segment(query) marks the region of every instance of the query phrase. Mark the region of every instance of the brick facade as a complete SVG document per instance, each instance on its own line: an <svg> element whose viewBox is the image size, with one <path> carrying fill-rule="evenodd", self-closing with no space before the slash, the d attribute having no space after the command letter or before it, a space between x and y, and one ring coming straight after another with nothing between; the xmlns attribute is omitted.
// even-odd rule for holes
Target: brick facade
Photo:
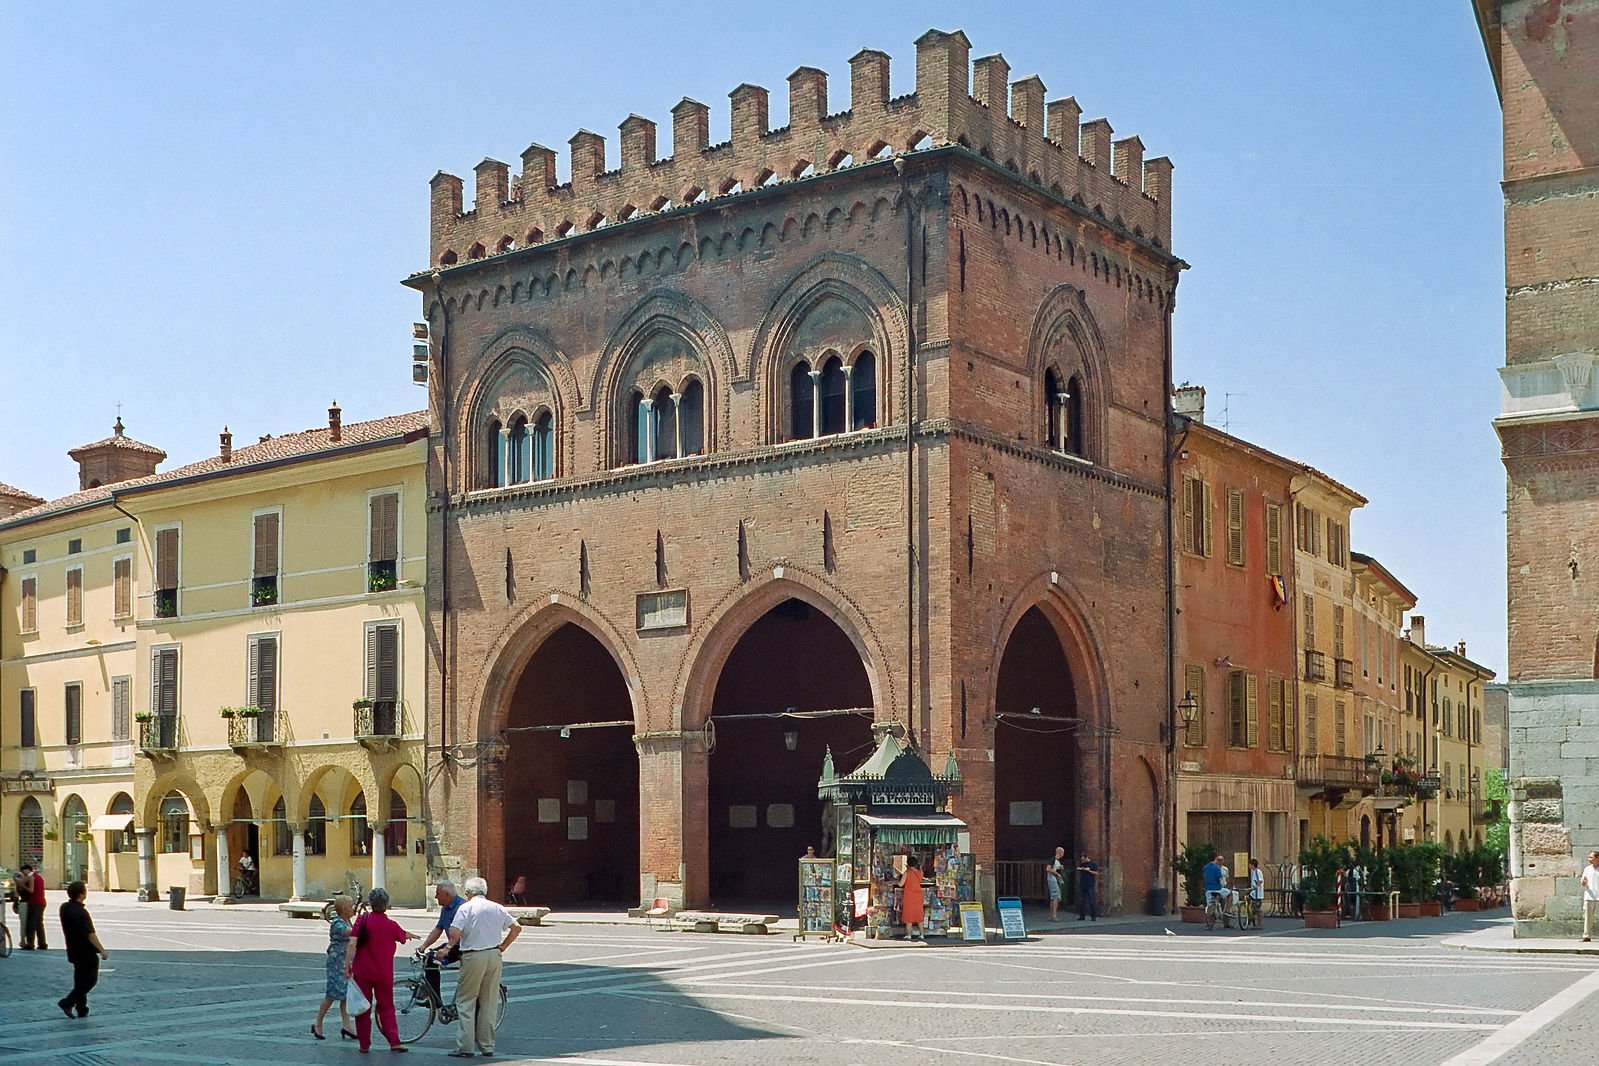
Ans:
<svg viewBox="0 0 1599 1066"><path fill-rule="evenodd" d="M436 654L428 704L444 765L430 793L445 864L476 868L503 885L508 845L541 828L506 800L529 788L561 725L628 719L638 767L638 896L703 903L735 882L711 885L731 814L710 800L732 759L769 759L801 810L821 767L781 768L782 751L756 745L745 711L846 709L862 697L876 721L899 723L929 760L954 750L966 786L953 807L968 823L977 860L1037 858L1005 798L1020 772L995 735L1030 712L1051 723L1061 804L1045 799L1047 831L1107 858L1106 900L1140 910L1164 869L1165 755L1160 726L1167 716L1165 412L1172 293L1181 263L1169 254L1169 166L1096 121L1078 129L1075 102L1045 103L1036 77L1007 86L1003 59L978 60L976 97L968 94L965 36L930 32L918 42L916 93L887 101L887 56L867 51L852 61L853 111L825 117L797 106L789 129L766 130L764 89L735 89L732 145L705 145L702 107L679 105L674 161L653 160L653 126L633 117L623 124L622 170L605 173L601 138L574 137L574 182L557 188L536 145L515 184L490 160L477 169L476 210L461 213L459 179L434 179L432 259L441 269L414 277L433 333L429 593ZM622 683L611 702L566 719L550 694L572 683L540 646L569 624L602 647ZM805 641L764 681L748 664L755 628L795 601ZM586 781L559 804L570 848L557 861L583 863L582 836L604 824ZM805 759L855 733L819 718L792 726ZM808 433L840 413L827 384L835 356L846 365L843 432ZM517 481L516 434L521 418L534 428L531 468L551 475ZM803 68L790 81L807 101L821 73ZM779 834L782 804L770 805L758 832ZM1063 660L1066 679L1035 666ZM814 393L795 386L820 367Z"/></svg>

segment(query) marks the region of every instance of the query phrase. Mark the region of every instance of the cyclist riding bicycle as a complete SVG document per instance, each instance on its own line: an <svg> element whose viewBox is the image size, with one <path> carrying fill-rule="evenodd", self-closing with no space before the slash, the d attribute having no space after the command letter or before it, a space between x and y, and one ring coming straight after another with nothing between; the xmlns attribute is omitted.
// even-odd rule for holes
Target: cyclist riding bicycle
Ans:
<svg viewBox="0 0 1599 1066"><path fill-rule="evenodd" d="M435 887L435 898L441 907L438 922L422 942L419 951L426 953L434 941L443 938L445 943L428 954L423 972L437 999L441 999L440 955L445 964L457 963L460 958L460 949L449 944L447 935L457 911L464 900L453 883L447 880L440 880Z"/></svg>
<svg viewBox="0 0 1599 1066"><path fill-rule="evenodd" d="M1220 855L1212 857L1203 870L1206 907L1215 899L1222 912L1224 922L1230 926L1230 920L1226 916L1231 894L1227 884L1228 880L1227 871L1221 862Z"/></svg>

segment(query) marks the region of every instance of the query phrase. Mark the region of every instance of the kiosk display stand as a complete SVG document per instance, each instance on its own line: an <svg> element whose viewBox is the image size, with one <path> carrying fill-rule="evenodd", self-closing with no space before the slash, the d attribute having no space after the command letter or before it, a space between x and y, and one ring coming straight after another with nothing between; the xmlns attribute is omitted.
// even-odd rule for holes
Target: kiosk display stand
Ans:
<svg viewBox="0 0 1599 1066"><path fill-rule="evenodd" d="M835 894L835 860L823 858L801 858L799 862L799 890L798 905L799 931L796 938L803 940L815 935L833 937L836 911Z"/></svg>

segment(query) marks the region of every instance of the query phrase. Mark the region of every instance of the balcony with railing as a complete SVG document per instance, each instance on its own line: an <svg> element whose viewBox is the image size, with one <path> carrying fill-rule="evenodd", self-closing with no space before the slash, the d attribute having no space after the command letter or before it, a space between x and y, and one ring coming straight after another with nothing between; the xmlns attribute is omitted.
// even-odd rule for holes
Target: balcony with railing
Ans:
<svg viewBox="0 0 1599 1066"><path fill-rule="evenodd" d="M174 714L145 717L138 720L138 749L141 755L154 758L169 756L177 750L179 738L178 716Z"/></svg>
<svg viewBox="0 0 1599 1066"><path fill-rule="evenodd" d="M1296 787L1309 794L1337 794L1340 799L1349 792L1372 794L1378 789L1380 771L1377 762L1363 757L1316 754L1301 756L1298 760L1296 770Z"/></svg>
<svg viewBox="0 0 1599 1066"><path fill-rule="evenodd" d="M229 745L236 752L241 754L280 747L284 744L282 716L273 711L260 711L252 713L237 712L227 719Z"/></svg>
<svg viewBox="0 0 1599 1066"><path fill-rule="evenodd" d="M1322 682L1327 679L1326 660L1326 654L1312 649L1307 649L1304 654L1305 658L1304 667L1304 679L1308 681Z"/></svg>
<svg viewBox="0 0 1599 1066"><path fill-rule="evenodd" d="M373 750L387 750L402 733L402 715L399 701L394 699L363 699L354 700L354 736L363 746Z"/></svg>

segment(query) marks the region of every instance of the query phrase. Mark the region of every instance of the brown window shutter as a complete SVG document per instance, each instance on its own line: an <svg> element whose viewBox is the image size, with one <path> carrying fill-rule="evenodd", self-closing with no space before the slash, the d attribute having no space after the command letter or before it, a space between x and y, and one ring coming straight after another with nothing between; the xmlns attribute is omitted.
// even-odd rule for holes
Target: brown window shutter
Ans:
<svg viewBox="0 0 1599 1066"><path fill-rule="evenodd" d="M159 530L156 535L156 588L161 589L173 589L177 588L179 553L179 531L175 528Z"/></svg>
<svg viewBox="0 0 1599 1066"><path fill-rule="evenodd" d="M1278 687L1278 700L1283 709L1282 719L1283 723L1283 750L1291 752L1296 749L1297 713L1290 713L1288 706L1290 695L1289 687L1287 679L1278 679L1276 683Z"/></svg>
<svg viewBox="0 0 1599 1066"><path fill-rule="evenodd" d="M369 551L371 561L392 561L398 559L398 493L386 493L370 498L370 542Z"/></svg>
<svg viewBox="0 0 1599 1066"><path fill-rule="evenodd" d="M1212 493L1208 483L1199 482L1200 498L1200 505L1202 513L1202 554L1207 557L1211 557L1214 548L1211 517L1212 507Z"/></svg>
<svg viewBox="0 0 1599 1066"><path fill-rule="evenodd" d="M1266 563L1269 574L1281 576L1283 572L1282 553L1282 509L1279 505L1267 503L1265 507L1266 549L1267 556Z"/></svg>
<svg viewBox="0 0 1599 1066"><path fill-rule="evenodd" d="M398 680L397 676L398 642L398 626L384 625L375 627L377 635L377 687L374 698L392 700L397 698Z"/></svg>
<svg viewBox="0 0 1599 1066"><path fill-rule="evenodd" d="M1227 741L1230 746L1243 746L1246 731L1245 722L1245 699L1244 672L1240 670L1233 670L1228 672L1228 734Z"/></svg>
<svg viewBox="0 0 1599 1066"><path fill-rule="evenodd" d="M1258 717L1258 678L1252 674L1246 676L1246 729L1245 746L1252 749L1258 745L1259 722Z"/></svg>
<svg viewBox="0 0 1599 1066"><path fill-rule="evenodd" d="M114 618L127 618L132 614L131 595L131 559L124 558L113 561Z"/></svg>
<svg viewBox="0 0 1599 1066"><path fill-rule="evenodd" d="M278 574L279 534L279 524L280 516L276 513L257 514L254 519L254 554L253 577L274 577Z"/></svg>
<svg viewBox="0 0 1599 1066"><path fill-rule="evenodd" d="M1230 489L1226 493L1227 516L1227 560L1230 565L1243 566L1245 559L1244 536L1244 496L1242 490Z"/></svg>
<svg viewBox="0 0 1599 1066"><path fill-rule="evenodd" d="M166 716L176 715L178 708L177 692L178 652L174 647L155 650L154 657L152 706L157 715Z"/></svg>
<svg viewBox="0 0 1599 1066"><path fill-rule="evenodd" d="M1196 509L1195 492L1196 480L1191 478L1185 478L1183 482L1182 504L1183 520L1183 528L1182 537L1184 550L1190 553L1196 553L1195 536L1195 513Z"/></svg>
<svg viewBox="0 0 1599 1066"><path fill-rule="evenodd" d="M379 627L373 626L366 629L365 670L365 697L371 699L378 699L378 635Z"/></svg>
<svg viewBox="0 0 1599 1066"><path fill-rule="evenodd" d="M1205 708L1204 677L1202 668L1196 665L1188 665L1185 669L1185 691L1193 694L1196 704L1195 722L1185 724L1185 744L1192 746L1201 746L1204 742Z"/></svg>
<svg viewBox="0 0 1599 1066"><path fill-rule="evenodd" d="M117 677L112 681L112 706L113 712L112 735L113 741L126 741L130 739L130 680L125 677Z"/></svg>
<svg viewBox="0 0 1599 1066"><path fill-rule="evenodd" d="M277 682L276 677L276 663L277 641L275 637L262 637L253 642L251 650L251 665L252 673L251 692L254 703L265 713L271 713L275 710Z"/></svg>
<svg viewBox="0 0 1599 1066"><path fill-rule="evenodd" d="M37 630L37 578L31 577L21 581L21 612L20 627L22 632L33 632Z"/></svg>
<svg viewBox="0 0 1599 1066"><path fill-rule="evenodd" d="M66 625L71 626L81 625L83 621L82 606L82 584L83 572L81 566L66 571Z"/></svg>
<svg viewBox="0 0 1599 1066"><path fill-rule="evenodd" d="M1284 727L1281 683L1280 679L1268 678L1268 749L1274 751L1284 750Z"/></svg>

